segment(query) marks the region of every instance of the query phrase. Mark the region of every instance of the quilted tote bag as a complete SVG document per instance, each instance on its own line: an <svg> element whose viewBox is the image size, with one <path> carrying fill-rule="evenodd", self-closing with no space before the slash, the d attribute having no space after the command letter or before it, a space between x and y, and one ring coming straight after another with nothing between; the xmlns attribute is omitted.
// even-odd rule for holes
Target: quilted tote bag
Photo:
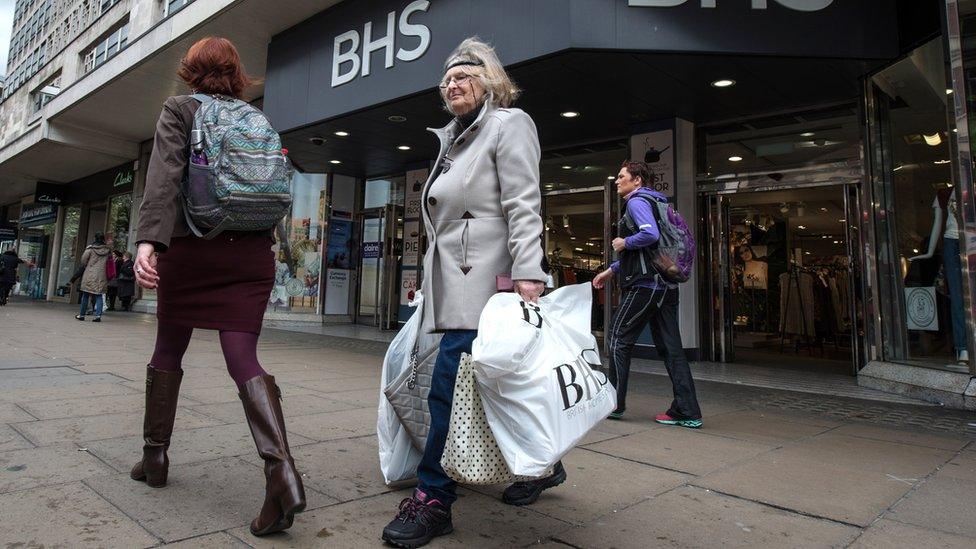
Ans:
<svg viewBox="0 0 976 549"><path fill-rule="evenodd" d="M457 482L474 485L492 485L533 479L538 477L523 477L513 475L506 463L487 421L481 399L477 389L471 355L463 354L459 365L454 393L448 434L444 451L440 463L446 474ZM551 474L550 469L543 476Z"/></svg>
<svg viewBox="0 0 976 549"><path fill-rule="evenodd" d="M409 435L415 448L422 452L424 450L429 429L430 419L428 404L428 397L431 385L431 378L439 347L433 346L420 351L419 345L413 349L410 359L410 367L401 372L384 390L385 395L391 404L398 419Z"/></svg>

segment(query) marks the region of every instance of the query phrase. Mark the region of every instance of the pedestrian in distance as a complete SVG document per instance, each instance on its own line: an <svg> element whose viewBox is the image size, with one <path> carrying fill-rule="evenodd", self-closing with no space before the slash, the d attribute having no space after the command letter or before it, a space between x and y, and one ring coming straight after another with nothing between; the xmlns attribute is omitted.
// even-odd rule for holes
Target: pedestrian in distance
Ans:
<svg viewBox="0 0 976 549"><path fill-rule="evenodd" d="M654 420L659 423L694 428L702 427L701 413L690 368L682 344L678 320L679 291L677 285L669 283L658 274L643 275L628 271L629 265L638 265L638 261L627 261L629 254L635 254L657 245L660 235L658 223L650 200L667 201L666 197L646 187L651 180L648 167L645 162L624 162L616 178L617 195L626 201L626 213L618 224L618 237L612 241L612 247L621 255L621 260L613 262L610 267L597 275L593 282L594 288L601 289L615 277L621 284L622 293L619 306L609 327L607 345L609 379L617 391L617 408L610 414L609 419L622 419L626 406L627 387L633 347L645 326L649 326L657 351L661 354L673 386L674 399L667 412L657 415Z"/></svg>
<svg viewBox="0 0 976 549"><path fill-rule="evenodd" d="M119 285L118 274L121 268L122 262L122 252L116 250L112 250L112 256L111 260L114 264L114 268L110 270L116 274L113 276L109 277L106 296L108 306L107 311L116 311L116 303L119 293Z"/></svg>
<svg viewBox="0 0 976 549"><path fill-rule="evenodd" d="M16 248L11 248L0 254L0 306L5 306L8 302L10 293L17 281L17 270L20 264L24 264L26 262L19 257Z"/></svg>
<svg viewBox="0 0 976 549"><path fill-rule="evenodd" d="M256 113L239 100L250 83L235 47L227 38L207 37L195 43L183 58L178 75L195 95L172 96L165 101L157 124L153 149L149 162L144 199L140 209L138 249L134 265L135 279L144 288L157 290L157 334L154 352L147 368L143 458L132 469L131 478L159 488L167 484L169 462L167 458L182 377L182 359L195 329L217 330L227 368L236 385L257 451L264 462L266 493L261 510L249 527L256 537L291 528L295 516L307 506L302 480L290 453L280 401L281 390L257 360L257 345L268 300L274 283L275 267L272 230L226 230L208 239L195 236L182 210L181 186L191 161L190 140L196 114L204 102L218 115L233 112ZM193 163L207 166L208 159L216 163L225 144L201 137L193 142ZM286 165L281 150L268 152L282 165ZM252 151L247 160L253 162L258 153L263 151ZM241 162L234 157L222 156L228 163ZM251 473L245 466L241 473Z"/></svg>
<svg viewBox="0 0 976 549"><path fill-rule="evenodd" d="M104 302L103 298L108 286L108 275L106 263L111 260L111 250L105 241L104 235L96 231L92 243L84 251L81 260L81 266L84 270L80 278L81 301L79 314L74 317L80 321L85 321L90 301L94 301L94 315L93 322L101 322Z"/></svg>
<svg viewBox="0 0 976 549"><path fill-rule="evenodd" d="M414 548L453 531L451 508L456 499L456 484L439 465L446 443L457 371L462 353L470 353L482 310L499 286L499 274L504 281L510 275L515 291L527 302L537 302L544 290L543 251L539 241L543 230L539 176L540 146L534 122L524 111L511 107L520 92L505 71L492 47L474 37L464 40L447 59L440 90L446 110L454 117L448 125L435 131L441 150L422 192L422 214L430 244L425 252L422 286L425 302L422 330L443 333L429 391L430 429L417 474L420 483L412 495L401 502L395 518L383 530L382 539L397 547ZM514 504L531 504L543 490L565 481L565 470L557 463L553 476L530 483L519 483L506 490L504 501Z"/></svg>
<svg viewBox="0 0 976 549"><path fill-rule="evenodd" d="M131 311L132 300L135 294L135 277L133 255L129 252L125 252L122 257L118 272L118 296L122 307L122 311L126 312Z"/></svg>

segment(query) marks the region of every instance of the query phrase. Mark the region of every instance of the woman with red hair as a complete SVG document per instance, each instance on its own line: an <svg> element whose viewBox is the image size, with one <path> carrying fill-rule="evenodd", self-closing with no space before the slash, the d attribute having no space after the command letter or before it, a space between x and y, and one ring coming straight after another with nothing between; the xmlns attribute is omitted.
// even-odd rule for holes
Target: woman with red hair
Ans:
<svg viewBox="0 0 976 549"><path fill-rule="evenodd" d="M157 290L157 336L154 353L147 367L147 377L143 459L134 466L130 477L156 487L165 486L168 474L167 454L174 423L179 389L183 373L181 365L194 328L217 330L227 368L236 384L257 450L265 462L266 496L260 514L249 526L254 536L283 531L292 525L294 515L304 510L306 503L302 481L290 453L280 404L281 392L273 377L265 372L257 360L257 343L275 275L272 231L225 231L209 240L192 235L182 213L180 191L188 167L190 129L201 102L189 94L166 99L157 126L138 227L138 250L134 269L137 282L144 288ZM234 45L225 38L207 37L194 44L183 59L178 74L194 94L207 94L217 101L238 101L250 83Z"/></svg>

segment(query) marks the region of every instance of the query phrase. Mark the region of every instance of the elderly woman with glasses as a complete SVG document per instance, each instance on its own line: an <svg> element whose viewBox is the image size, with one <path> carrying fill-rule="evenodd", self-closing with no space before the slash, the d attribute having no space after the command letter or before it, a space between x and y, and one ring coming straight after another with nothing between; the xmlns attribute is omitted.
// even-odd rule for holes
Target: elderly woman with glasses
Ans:
<svg viewBox="0 0 976 549"><path fill-rule="evenodd" d="M447 59L440 91L447 111L455 117L447 126L433 131L440 141L440 154L422 192L423 217L430 244L425 255L422 288L425 298L423 329L443 334L428 397L431 423L423 457L417 469L419 484L413 496L402 501L396 518L383 530L383 539L398 547L420 547L435 537L452 532L451 506L456 499L456 484L439 466L447 436L456 376L462 353L470 353L481 313L489 298L510 280L514 290L526 301L536 302L544 290L543 249L540 243L543 227L539 181L540 146L535 126L528 114L511 106L519 94L491 46L472 37L463 41ZM516 483L505 492L505 502L518 505L532 503L544 489L563 482L566 475L560 464L553 476L530 483Z"/></svg>

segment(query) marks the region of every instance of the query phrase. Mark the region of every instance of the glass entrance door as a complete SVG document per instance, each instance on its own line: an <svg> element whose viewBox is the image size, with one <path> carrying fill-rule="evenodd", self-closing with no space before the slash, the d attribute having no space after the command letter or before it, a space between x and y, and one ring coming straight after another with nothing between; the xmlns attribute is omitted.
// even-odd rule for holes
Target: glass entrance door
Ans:
<svg viewBox="0 0 976 549"><path fill-rule="evenodd" d="M402 220L402 207L392 205L363 212L359 219L360 248L359 253L359 285L357 293L356 322L382 329L391 329L396 325L397 292L398 255L402 253L402 227L398 220Z"/></svg>

